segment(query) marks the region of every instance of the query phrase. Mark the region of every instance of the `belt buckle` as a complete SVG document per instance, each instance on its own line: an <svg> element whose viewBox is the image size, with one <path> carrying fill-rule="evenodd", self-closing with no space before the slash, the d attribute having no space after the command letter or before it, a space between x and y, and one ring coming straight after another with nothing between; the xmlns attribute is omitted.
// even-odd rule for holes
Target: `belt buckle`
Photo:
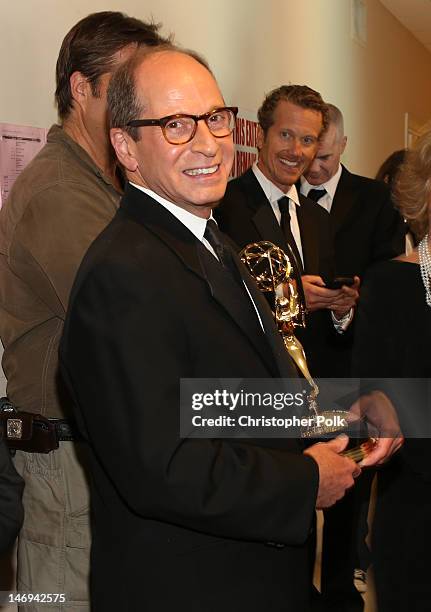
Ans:
<svg viewBox="0 0 431 612"><path fill-rule="evenodd" d="M6 422L6 435L7 439L16 440L21 440L23 435L23 424L22 419L18 418L8 418Z"/></svg>

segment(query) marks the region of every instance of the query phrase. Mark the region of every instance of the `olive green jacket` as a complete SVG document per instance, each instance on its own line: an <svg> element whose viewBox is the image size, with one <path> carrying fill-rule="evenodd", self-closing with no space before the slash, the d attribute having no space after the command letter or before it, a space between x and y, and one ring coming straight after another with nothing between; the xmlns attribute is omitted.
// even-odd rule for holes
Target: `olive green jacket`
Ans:
<svg viewBox="0 0 431 612"><path fill-rule="evenodd" d="M7 200L0 211L0 336L4 346L3 367L7 380L7 392L11 401L22 410L41 413L49 417L64 418L68 416L68 403L63 393L58 373L58 346L61 335L70 292L78 267L89 245L111 220L117 210L121 196L85 151L58 126L54 125L49 131L47 144L18 177Z"/></svg>

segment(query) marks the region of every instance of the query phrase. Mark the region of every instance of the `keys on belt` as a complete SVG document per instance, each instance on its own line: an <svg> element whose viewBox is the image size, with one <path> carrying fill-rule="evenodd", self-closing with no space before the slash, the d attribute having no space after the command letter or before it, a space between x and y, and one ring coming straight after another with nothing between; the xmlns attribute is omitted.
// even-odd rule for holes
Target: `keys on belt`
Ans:
<svg viewBox="0 0 431 612"><path fill-rule="evenodd" d="M0 431L2 431L4 439L10 449L31 452L48 453L58 448L60 441L82 441L83 439L79 434L75 424L70 421L62 419L49 419L41 415L18 410L11 404L7 398L0 398Z"/></svg>

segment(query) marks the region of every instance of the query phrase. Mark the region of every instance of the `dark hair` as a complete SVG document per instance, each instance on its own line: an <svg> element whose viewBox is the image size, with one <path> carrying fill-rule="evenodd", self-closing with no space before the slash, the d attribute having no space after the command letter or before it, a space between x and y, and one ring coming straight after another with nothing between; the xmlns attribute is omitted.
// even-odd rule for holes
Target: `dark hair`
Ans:
<svg viewBox="0 0 431 612"><path fill-rule="evenodd" d="M89 80L94 97L99 95L98 85L100 77L111 70L115 64L115 54L123 48L131 44L153 46L166 42L158 33L159 25L142 21L128 16L120 12L104 11L91 14L79 21L69 32L63 40L56 66L56 87L55 96L59 117L63 120L68 116L72 108L73 100L70 85L70 77L75 71L79 71Z"/></svg>
<svg viewBox="0 0 431 612"><path fill-rule="evenodd" d="M127 126L128 122L141 116L144 111L144 105L141 97L136 90L135 74L137 69L147 56L166 51L172 51L184 54L190 56L203 66L212 74L212 72L204 58L195 51L184 49L171 43L167 43L151 49L143 49L135 54L116 70L109 84L107 97L110 120L111 127L120 127L131 136L133 140L138 141L140 137L140 133L139 128Z"/></svg>
<svg viewBox="0 0 431 612"><path fill-rule="evenodd" d="M377 173L375 178L388 184L391 191L395 184L396 179L399 171L402 164L405 160L407 151L403 149L394 152L385 160L379 169Z"/></svg>
<svg viewBox="0 0 431 612"><path fill-rule="evenodd" d="M328 125L328 109L321 96L318 92L305 85L282 85L268 93L258 111L258 121L265 135L274 121L274 112L279 102L284 101L290 102L300 107L313 110L321 113L323 126L322 133L325 131Z"/></svg>

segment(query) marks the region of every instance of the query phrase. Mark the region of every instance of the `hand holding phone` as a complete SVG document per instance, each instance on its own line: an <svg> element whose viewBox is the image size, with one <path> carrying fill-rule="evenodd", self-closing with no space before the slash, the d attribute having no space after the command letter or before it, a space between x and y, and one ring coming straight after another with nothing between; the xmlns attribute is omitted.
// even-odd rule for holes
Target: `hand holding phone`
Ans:
<svg viewBox="0 0 431 612"><path fill-rule="evenodd" d="M351 275L341 275L335 277L331 279L324 279L325 285L327 289L337 290L342 288L342 286L347 286L349 287L355 284L355 277Z"/></svg>

